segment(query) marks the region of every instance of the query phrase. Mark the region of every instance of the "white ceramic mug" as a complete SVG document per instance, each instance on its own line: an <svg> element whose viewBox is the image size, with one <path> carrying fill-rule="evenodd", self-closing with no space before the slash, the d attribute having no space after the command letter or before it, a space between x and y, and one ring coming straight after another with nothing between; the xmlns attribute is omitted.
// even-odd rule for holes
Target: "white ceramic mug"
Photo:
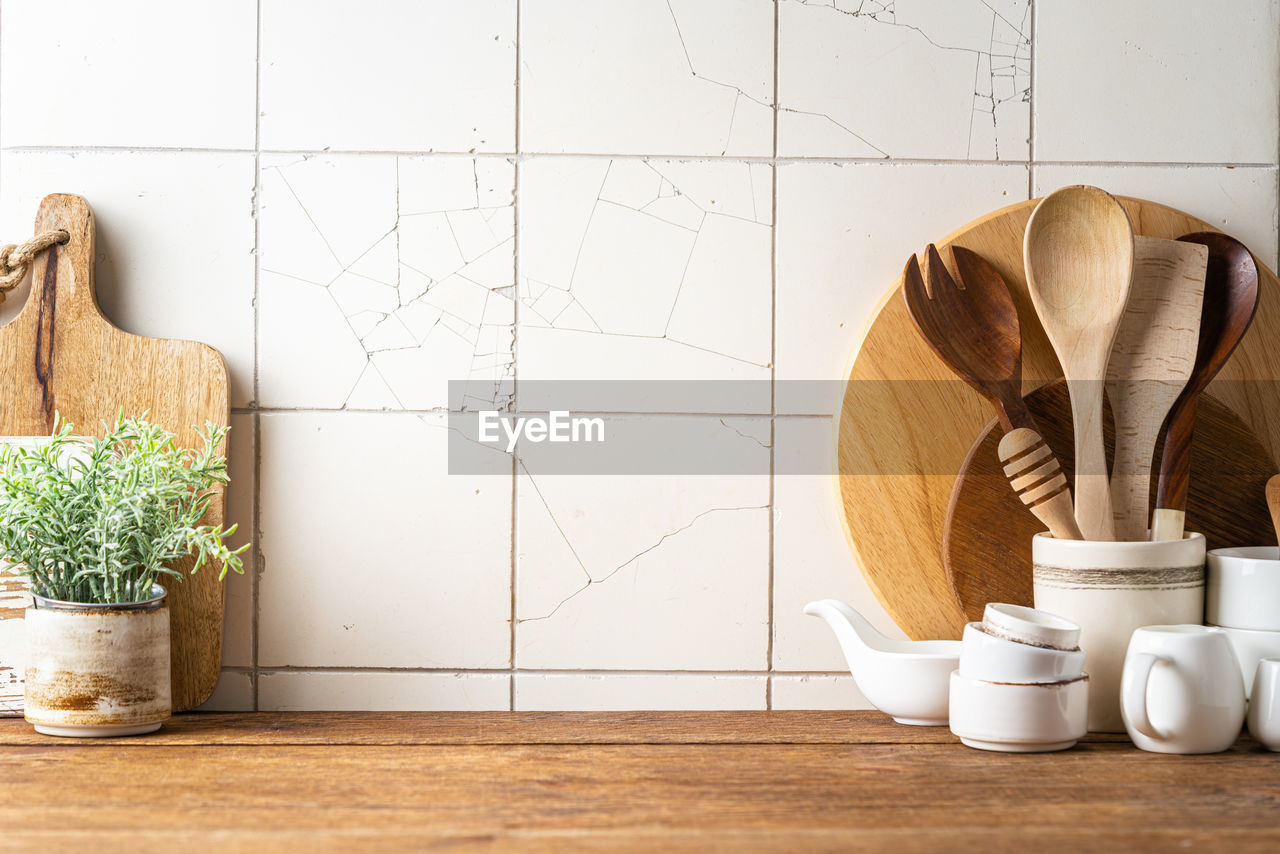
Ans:
<svg viewBox="0 0 1280 854"><path fill-rule="evenodd" d="M1239 736L1245 713L1245 693L1239 667L1227 638L1219 628L1196 625L1169 625L1142 627L1133 633L1124 665L1121 690L1121 708L1127 732L1135 745L1144 750L1162 753L1189 754L1215 753L1228 749Z"/></svg>
<svg viewBox="0 0 1280 854"><path fill-rule="evenodd" d="M1277 547L1242 547L1210 550L1207 560L1206 620L1208 624L1248 630L1267 631L1280 631L1280 552Z"/></svg>
<svg viewBox="0 0 1280 854"><path fill-rule="evenodd" d="M1033 540L1034 587L1035 607L1070 620L1081 627L1080 645L1086 652L1084 669L1090 676L1089 730L1101 732L1125 732L1119 701L1120 680L1126 648L1134 629L1153 624L1200 623L1203 617L1205 541L1201 534L1191 533L1179 541L1106 542L1056 539L1047 534L1037 534Z"/></svg>
<svg viewBox="0 0 1280 854"><path fill-rule="evenodd" d="M1266 658L1259 661L1252 689L1252 698L1249 705L1248 716L1248 729L1253 738L1271 751L1280 751L1280 658Z"/></svg>

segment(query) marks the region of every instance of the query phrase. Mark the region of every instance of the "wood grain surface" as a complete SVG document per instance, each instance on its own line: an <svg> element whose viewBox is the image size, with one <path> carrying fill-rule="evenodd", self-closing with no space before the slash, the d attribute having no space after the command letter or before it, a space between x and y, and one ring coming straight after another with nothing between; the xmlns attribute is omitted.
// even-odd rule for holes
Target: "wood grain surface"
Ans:
<svg viewBox="0 0 1280 854"><path fill-rule="evenodd" d="M103 317L97 302L94 280L94 219L87 201L79 196L57 194L43 199L33 231L65 229L71 240L38 256L33 264L31 293L18 316L0 329L0 370L7 380L0 388L0 435L48 436L56 413L76 424L77 432L102 434L103 421L113 421L122 407L126 415L142 415L176 434L180 443L193 447L200 441L192 428L208 421L225 426L229 420L228 373L220 353L198 342L149 338L121 331ZM173 697L175 711L192 708L208 698L216 684L220 665L224 599L219 566L213 564L180 583L167 583L171 613ZM225 497L220 490L204 522L218 526L223 522ZM179 565L180 570L189 568L190 560Z"/></svg>
<svg viewBox="0 0 1280 854"><path fill-rule="evenodd" d="M998 459L999 430L992 420L963 465L948 512L943 549L946 566L970 622L981 619L987 601L1033 606L1031 547L1033 535L1046 527L1025 510L1009 485ZM1207 393L1197 405L1186 529L1205 534L1208 548L1272 542L1264 485L1277 468L1272 458L1245 422ZM1035 391L1026 398L1029 410L1046 431L1044 438L1068 475L1074 467L1070 404L1064 382L1058 381ZM1115 430L1109 407L1104 414L1105 449L1109 460L1113 452ZM1147 483L1148 498L1154 500L1156 483Z"/></svg>
<svg viewBox="0 0 1280 854"><path fill-rule="evenodd" d="M9 743L19 721L0 723L0 762L7 785L0 807L7 846L60 850L327 851L424 849L571 851L992 851L1037 844L1047 850L1165 850L1184 847L1268 852L1280 844L1280 790L1274 756L1244 737L1227 753L1198 757L1149 755L1114 737L1092 737L1064 753L1013 756L962 747L946 729L895 726L877 712L670 713L563 713L192 715L165 725L200 737L180 744L157 736L107 742ZM241 739L254 728L283 735L246 744ZM504 732L505 741L467 740L467 733ZM437 727L457 740L423 741ZM308 731L311 744L291 741L298 728ZM674 732L680 743L658 742ZM779 726L796 739L777 738Z"/></svg>
<svg viewBox="0 0 1280 854"><path fill-rule="evenodd" d="M889 615L913 638L959 638L966 618L964 608L946 572L942 555L943 534L954 482L969 451L994 414L989 402L947 370L914 331L899 291L900 281L885 284L885 294L856 351L840 411L837 437L838 487L846 534L861 571ZM1260 299L1253 325L1209 390L1255 434L1272 459L1280 458L1280 353L1280 286L1273 272L1260 265ZM943 259L949 258L948 246L958 244L981 254L1010 286L1021 330L1024 394L1063 376L1027 295L1021 249L1026 222L1036 203L1034 199L989 214L935 242ZM1156 203L1120 197L1136 234L1172 239L1191 232L1215 229L1195 217Z"/></svg>
<svg viewBox="0 0 1280 854"><path fill-rule="evenodd" d="M1207 247L1196 244L1136 236L1133 278L1129 299L1107 365L1106 393L1116 424L1114 457L1110 473L1110 486L1117 539L1122 541L1147 540L1150 520L1149 485L1154 449L1166 416L1190 379L1196 359L1208 256Z"/></svg>

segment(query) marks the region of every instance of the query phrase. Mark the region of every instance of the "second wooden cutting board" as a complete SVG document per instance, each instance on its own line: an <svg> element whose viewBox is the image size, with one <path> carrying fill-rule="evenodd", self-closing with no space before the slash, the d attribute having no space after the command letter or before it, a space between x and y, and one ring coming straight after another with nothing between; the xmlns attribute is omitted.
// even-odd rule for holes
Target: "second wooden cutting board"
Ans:
<svg viewBox="0 0 1280 854"><path fill-rule="evenodd" d="M148 419L175 433L180 443L194 447L200 441L193 428L208 421L225 426L230 418L226 362L216 350L199 342L150 338L127 333L111 324L99 311L94 284L94 218L85 198L58 193L43 199L35 223L35 232L66 229L71 239L38 255L32 267L32 290L18 317L0 329L0 371L6 379L0 386L0 436L48 436L56 413L74 423L78 432L101 433L103 421L113 421L121 407L128 416L149 412ZM224 598L219 566L213 564L177 583L168 583L172 631L172 692L175 712L193 708L211 696L219 675ZM223 524L225 497L220 494L205 519L206 524ZM0 613L0 619L13 615L11 608ZM190 558L178 568L190 567Z"/></svg>

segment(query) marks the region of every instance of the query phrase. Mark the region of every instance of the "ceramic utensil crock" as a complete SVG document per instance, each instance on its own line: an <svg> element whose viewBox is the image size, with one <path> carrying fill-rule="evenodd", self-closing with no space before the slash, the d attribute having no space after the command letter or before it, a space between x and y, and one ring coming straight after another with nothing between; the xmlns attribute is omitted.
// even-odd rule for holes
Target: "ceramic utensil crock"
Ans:
<svg viewBox="0 0 1280 854"><path fill-rule="evenodd" d="M1247 717L1249 731L1252 737L1271 751L1280 751L1280 658L1264 658L1258 664Z"/></svg>
<svg viewBox="0 0 1280 854"><path fill-rule="evenodd" d="M34 606L26 612L25 718L40 732L51 735L89 737L131 735L155 731L170 715L171 707L169 611L165 603L165 591L157 585L154 597L144 602L106 605L63 602L34 595Z"/></svg>
<svg viewBox="0 0 1280 854"><path fill-rule="evenodd" d="M1237 662L1225 635L1217 628L1198 625L1169 625L1143 627L1133 633L1124 665L1121 690L1121 708L1127 732L1137 747L1152 752L1182 754L1216 753L1230 748L1238 736L1245 717L1245 692Z"/></svg>
<svg viewBox="0 0 1280 854"><path fill-rule="evenodd" d="M1136 628L1154 624L1199 623L1203 616L1205 541L1201 533L1188 533L1183 540L1154 542L1111 542L1059 540L1042 533L1033 537L1033 579L1035 607L1063 617L1081 626L1080 645L1086 652L1085 670L1090 676L1089 730L1103 732L1124 732L1124 723L1119 709L1120 679L1129 638Z"/></svg>

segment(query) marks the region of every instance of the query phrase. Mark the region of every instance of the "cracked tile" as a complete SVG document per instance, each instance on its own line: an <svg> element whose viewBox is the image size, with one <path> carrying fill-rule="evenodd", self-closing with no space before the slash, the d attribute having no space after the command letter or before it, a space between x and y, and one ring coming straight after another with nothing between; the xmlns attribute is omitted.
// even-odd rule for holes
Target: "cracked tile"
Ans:
<svg viewBox="0 0 1280 854"><path fill-rule="evenodd" d="M559 159L529 161L521 172L521 269L520 374L521 380L769 380L771 275L770 267L771 167L762 164ZM768 411L767 382L761 382L761 392L748 411ZM543 402L522 392L521 406L538 408ZM704 401L702 411L741 411ZM643 410L645 401L636 399L626 409Z"/></svg>
<svg viewBox="0 0 1280 854"><path fill-rule="evenodd" d="M1280 5L1272 0L1242 0L1213 4L1170 4L1149 0L1121 3L1043 3L1037 11L1037 30L1043 35L1036 47L1036 157L1041 159L1158 162L1275 163L1280 129L1280 38Z"/></svg>
<svg viewBox="0 0 1280 854"><path fill-rule="evenodd" d="M264 666L492 668L508 666L510 641L511 485L508 462L505 475L448 475L446 416L355 413L264 413L261 417L261 549L265 563L260 582L260 664Z"/></svg>
<svg viewBox="0 0 1280 854"><path fill-rule="evenodd" d="M265 672L259 678L260 706L263 711L325 710L418 711L504 711L509 708L510 678L507 674L473 673L371 673L349 672Z"/></svg>
<svg viewBox="0 0 1280 854"><path fill-rule="evenodd" d="M1030 0L963 0L959 2L867 2L863 0L781 0L779 24L779 81L778 154L784 156L812 156L1026 160L1029 149L1031 64Z"/></svg>
<svg viewBox="0 0 1280 854"><path fill-rule="evenodd" d="M91 0L5 0L0 40L0 142L5 146L124 146L253 149L256 34L256 6L253 0L190 0L178 10L162 0L118 0L109 4ZM72 190L74 186L56 181L47 191Z"/></svg>
<svg viewBox="0 0 1280 854"><path fill-rule="evenodd" d="M117 152L89 151L73 153L6 150L0 160L0 183L4 188L0 212L0 233L21 240L30 235L39 203L48 193L67 188L86 198L96 214L96 284L101 309L113 323L128 332L155 337L198 340L213 346L225 356L230 374L230 402L233 407L248 406L253 394L253 358L254 226L252 213L253 155L209 152ZM25 284L0 305L0 324L17 315L30 287Z"/></svg>
<svg viewBox="0 0 1280 854"><path fill-rule="evenodd" d="M514 152L515 140L515 50L516 0L469 0L465 3L424 3L413 0L386 0L361 5L358 10L343 0L263 0L261 4L261 142L267 149L319 149L391 151Z"/></svg>
<svg viewBox="0 0 1280 854"><path fill-rule="evenodd" d="M866 326L912 253L922 251L926 243L983 214L1027 198L1027 170L1025 166L1003 165L870 163L850 164L805 163L779 166L778 189L776 340L777 374L776 400L778 412L828 415L837 411L845 373ZM820 400L791 380L827 380L830 394Z"/></svg>
<svg viewBox="0 0 1280 854"><path fill-rule="evenodd" d="M766 676L694 674L667 675L659 674L539 674L517 673L515 677L515 709L520 711L561 710L607 711L700 709L705 710L765 709Z"/></svg>
<svg viewBox="0 0 1280 854"><path fill-rule="evenodd" d="M582 0L525 0L521 7L521 144L524 151L627 154L771 156L774 10L767 0L618 0L605 4Z"/></svg>
<svg viewBox="0 0 1280 854"><path fill-rule="evenodd" d="M774 537L774 621L773 668L780 671L847 671L847 665L833 634L823 620L803 614L803 606L813 600L832 598L844 601L864 615L878 630L893 638L907 639L878 602L861 574L845 537L834 477L829 474L788 474L809 469L807 463L814 447L833 447L835 439L832 418L781 418L775 420Z"/></svg>
<svg viewBox="0 0 1280 854"><path fill-rule="evenodd" d="M1154 201L1186 211L1244 242L1260 261L1275 269L1277 264L1276 236L1280 221L1276 168L1251 167L1247 168L1160 166L1036 166L1035 171L1035 194L1040 196L1066 185L1084 183L1105 188L1110 192Z"/></svg>
<svg viewBox="0 0 1280 854"><path fill-rule="evenodd" d="M472 403L490 408L506 406L504 382L513 375L514 166L506 160L341 155L300 159L276 155L261 158L260 391L264 405L340 409L430 409L448 405L447 382L467 380L490 397Z"/></svg>
<svg viewBox="0 0 1280 854"><path fill-rule="evenodd" d="M706 419L708 428L721 434L720 442L758 460L759 475L594 476L557 474L521 464L518 477L517 663L522 668L761 669L767 644L768 560L768 449L753 436L768 424L754 419ZM611 422L610 444L641 447L663 428L661 416Z"/></svg>

